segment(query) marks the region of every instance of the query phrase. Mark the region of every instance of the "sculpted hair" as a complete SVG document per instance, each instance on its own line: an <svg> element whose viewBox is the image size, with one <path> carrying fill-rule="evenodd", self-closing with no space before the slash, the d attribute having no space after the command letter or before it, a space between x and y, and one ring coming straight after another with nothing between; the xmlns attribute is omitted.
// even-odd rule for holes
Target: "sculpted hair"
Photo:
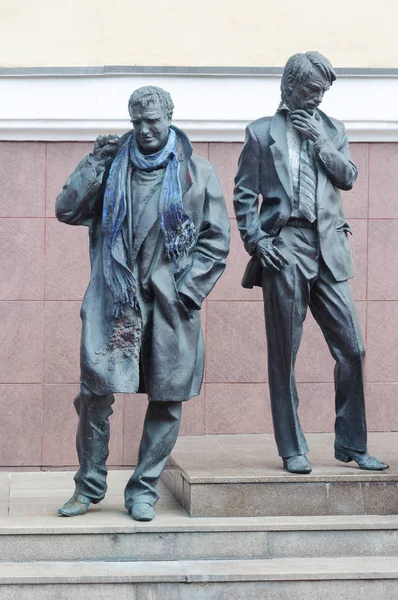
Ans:
<svg viewBox="0 0 398 600"><path fill-rule="evenodd" d="M174 106L170 94L161 88L154 86L146 86L136 89L129 99L128 106L129 114L134 106L138 106L146 108L157 103L160 106L167 118L172 119Z"/></svg>
<svg viewBox="0 0 398 600"><path fill-rule="evenodd" d="M336 75L331 63L328 59L318 52L309 52L305 53L299 53L292 56L288 59L283 72L281 84L281 93L283 102L288 102L290 98L291 92L294 86L298 84L306 84L313 75L319 77L325 82L325 88L329 88L336 79Z"/></svg>

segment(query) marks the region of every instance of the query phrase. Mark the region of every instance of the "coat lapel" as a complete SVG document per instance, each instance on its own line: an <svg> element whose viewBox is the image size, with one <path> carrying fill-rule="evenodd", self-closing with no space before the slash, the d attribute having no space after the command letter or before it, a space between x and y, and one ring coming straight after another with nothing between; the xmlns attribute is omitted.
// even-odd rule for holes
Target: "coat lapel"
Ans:
<svg viewBox="0 0 398 600"><path fill-rule="evenodd" d="M318 209L322 204L322 200L325 187L328 178L326 172L319 159L316 160L317 172L317 186L316 201ZM333 142L333 141L337 134L337 130L326 114L321 111L317 110L315 118L322 123L323 130L327 137Z"/></svg>
<svg viewBox="0 0 398 600"><path fill-rule="evenodd" d="M181 188L182 198L184 198L184 196L192 186L192 179L191 174L189 168L189 164L190 154L189 157L185 151L184 153L182 142L178 137L178 142L179 166L180 164L179 173L179 179Z"/></svg>
<svg viewBox="0 0 398 600"><path fill-rule="evenodd" d="M274 165L281 183L291 203L293 198L293 190L288 148L286 134L286 118L283 111L278 111L273 117L270 130L270 135L274 142L269 146L273 157Z"/></svg>

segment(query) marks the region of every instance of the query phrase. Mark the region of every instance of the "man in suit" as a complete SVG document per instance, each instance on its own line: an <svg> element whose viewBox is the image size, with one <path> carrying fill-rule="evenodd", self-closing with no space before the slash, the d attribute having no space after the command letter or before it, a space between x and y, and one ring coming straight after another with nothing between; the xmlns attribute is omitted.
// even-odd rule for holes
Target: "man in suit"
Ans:
<svg viewBox="0 0 398 600"><path fill-rule="evenodd" d="M284 468L292 473L310 473L311 467L306 455L309 450L298 417L298 399L294 371L296 356L308 307L321 328L335 362L335 457L344 462L354 461L363 469L382 470L389 466L368 454L364 401L363 368L364 349L355 308L347 280L354 275L348 236L351 230L344 219L339 189L350 191L357 177L357 170L351 159L344 125L317 109L324 95L337 77L328 59L316 52L292 55L285 66L281 84L282 99L275 116L258 119L248 126L235 181L234 204L238 227L245 247L251 257L242 282L243 287L261 286L263 291L268 349L269 382L275 438ZM258 199L261 194L262 202L258 211Z"/></svg>
<svg viewBox="0 0 398 600"><path fill-rule="evenodd" d="M133 128L120 139L116 136L100 136L95 142L93 152L81 161L57 198L56 215L64 223L89 226L90 237L91 279L82 304L81 389L74 403L79 417L77 448L80 467L75 476L76 491L59 511L60 515L71 516L87 513L90 503L100 503L106 492L106 464L109 442L109 420L115 393L147 393L149 401L139 451L138 464L125 489L125 507L134 520L152 520L158 496L156 486L177 438L181 418L182 402L199 395L203 378L204 350L199 311L203 302L224 270L229 244L229 223L224 200L214 167L206 160L193 154L188 137L171 124L173 105L170 95L159 87L147 86L134 91L128 105Z"/></svg>

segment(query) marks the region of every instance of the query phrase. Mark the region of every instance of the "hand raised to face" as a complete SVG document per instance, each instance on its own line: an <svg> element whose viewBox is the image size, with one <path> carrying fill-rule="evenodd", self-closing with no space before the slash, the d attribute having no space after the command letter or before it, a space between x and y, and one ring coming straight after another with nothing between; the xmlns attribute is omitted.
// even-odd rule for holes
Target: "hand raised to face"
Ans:
<svg viewBox="0 0 398 600"><path fill-rule="evenodd" d="M320 122L305 111L306 110L298 109L290 112L290 118L293 126L301 133L304 138L311 140L315 142L319 140L322 136L322 132Z"/></svg>

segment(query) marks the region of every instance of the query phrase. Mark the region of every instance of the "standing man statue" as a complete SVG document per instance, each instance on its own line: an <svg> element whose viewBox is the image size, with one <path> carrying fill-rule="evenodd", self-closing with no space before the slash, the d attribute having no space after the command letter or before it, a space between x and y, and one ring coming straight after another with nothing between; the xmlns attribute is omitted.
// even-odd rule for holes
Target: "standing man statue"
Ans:
<svg viewBox="0 0 398 600"><path fill-rule="evenodd" d="M105 497L109 438L109 420L115 393L147 393L149 401L139 451L138 464L125 489L125 507L134 520L152 520L158 496L156 486L176 441L180 425L182 402L200 394L203 375L204 349L199 310L224 269L229 245L229 223L224 200L214 168L208 161L193 154L188 136L171 124L173 105L170 95L162 89L150 86L137 89L130 98L128 107L134 129L120 138L116 136L99 136L95 142L93 152L81 161L57 198L56 213L58 219L70 225L88 225L90 234L91 279L82 304L81 389L74 402L78 414L77 449L80 467L75 476L76 491L58 512L65 516L85 514L91 503L96 504Z"/></svg>
<svg viewBox="0 0 398 600"><path fill-rule="evenodd" d="M251 288L255 285L263 287L268 350L269 382L274 429L277 446L285 469L293 473L310 473L312 468L305 454L309 451L298 417L298 400L294 369L308 306L321 329L336 363L335 370L335 458L344 462L355 461L361 469L382 470L389 466L368 454L364 400L363 369L364 349L355 308L347 280L354 275L348 236L350 229L344 218L339 189L350 191L357 177L357 170L351 159L344 125L317 109L324 95L337 77L329 60L317 52L293 55L285 65L281 85L282 100L275 116L257 119L247 127L245 144L240 157L235 189L234 204L239 230L246 249L251 256L242 283L243 287ZM263 200L258 211L259 194Z"/></svg>

